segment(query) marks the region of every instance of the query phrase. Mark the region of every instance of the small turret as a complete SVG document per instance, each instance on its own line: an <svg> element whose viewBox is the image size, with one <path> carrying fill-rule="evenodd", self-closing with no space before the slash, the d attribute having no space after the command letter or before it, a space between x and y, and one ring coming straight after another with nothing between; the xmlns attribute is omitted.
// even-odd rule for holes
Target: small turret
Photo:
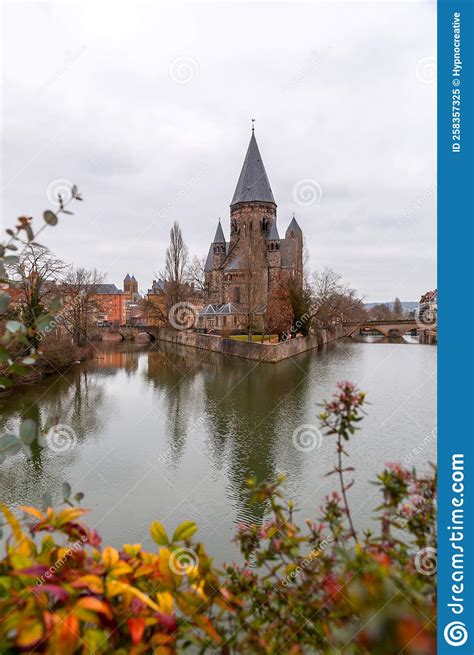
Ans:
<svg viewBox="0 0 474 655"><path fill-rule="evenodd" d="M226 252L226 242L221 223L219 218L217 227L214 239L211 246L212 252L212 269L218 268L221 266L225 258Z"/></svg>
<svg viewBox="0 0 474 655"><path fill-rule="evenodd" d="M281 242L277 227L276 216L270 226L267 239L267 259L269 267L269 278L270 286L278 276L281 265L281 254L280 250Z"/></svg>

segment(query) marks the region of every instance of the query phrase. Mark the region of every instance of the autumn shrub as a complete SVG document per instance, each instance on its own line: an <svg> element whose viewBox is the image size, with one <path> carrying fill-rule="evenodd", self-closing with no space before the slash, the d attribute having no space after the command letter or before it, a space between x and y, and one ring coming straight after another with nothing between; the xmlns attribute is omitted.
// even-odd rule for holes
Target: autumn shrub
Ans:
<svg viewBox="0 0 474 655"><path fill-rule="evenodd" d="M285 500L280 480L259 485L249 480L250 493L256 502L267 503L269 518L259 525L240 525L236 538L243 560L216 568L203 545L194 539L197 527L192 521L180 524L170 538L159 521L151 524L150 534L157 547L148 552L139 544L125 544L120 548L102 547L99 534L84 521L85 509L71 505L58 510L21 507L23 519L2 505L8 527L4 555L0 563L0 653L24 652L73 654L118 653L170 655L174 653L315 653L319 654L432 655L435 651L436 568L435 563L436 533L435 521L436 485L434 473L422 476L397 464L388 464L376 480L381 501L375 511L379 529L358 533L350 515L349 493L352 468L344 465L345 447L362 417L363 396L351 383L341 383L333 400L327 403L321 418L328 439L335 439L337 457L333 472L341 488L326 498L317 521L307 519L304 528L296 523L294 503Z"/></svg>

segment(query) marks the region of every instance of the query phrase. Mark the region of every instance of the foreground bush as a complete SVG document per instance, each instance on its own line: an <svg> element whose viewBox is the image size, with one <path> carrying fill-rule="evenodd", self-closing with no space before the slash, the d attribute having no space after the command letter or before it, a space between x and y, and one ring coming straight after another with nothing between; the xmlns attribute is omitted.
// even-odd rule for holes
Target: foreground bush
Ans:
<svg viewBox="0 0 474 655"><path fill-rule="evenodd" d="M160 522L151 524L151 535L158 548L152 552L143 551L141 544L126 544L119 550L101 546L100 536L82 520L86 510L76 507L41 512L34 508L20 507L30 519L20 522L6 506L2 508L10 530L4 558L0 561L0 652L71 653L154 653L161 655L176 653L316 653L432 655L436 650L435 629L436 586L435 577L435 476L422 477L397 465L388 465L377 479L381 499L376 511L380 528L376 533L357 534L349 511L346 476L353 469L343 466L345 445L360 419L364 398L351 383L343 383L321 417L328 438L335 438L338 460L332 472L339 479L341 495L335 492L326 499L317 523L307 519L304 531L295 524L293 503L284 501L279 482L259 486L249 482L255 500L268 503L271 518L262 525L241 525L236 538L244 560L216 570L202 545L193 540L197 528L193 522L182 523L169 538Z"/></svg>

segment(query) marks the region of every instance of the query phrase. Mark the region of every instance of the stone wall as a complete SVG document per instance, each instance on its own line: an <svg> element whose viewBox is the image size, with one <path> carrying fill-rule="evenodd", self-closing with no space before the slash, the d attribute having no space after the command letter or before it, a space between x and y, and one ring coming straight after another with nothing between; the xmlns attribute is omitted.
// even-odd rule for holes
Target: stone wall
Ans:
<svg viewBox="0 0 474 655"><path fill-rule="evenodd" d="M336 326L328 330L320 330L307 337L301 337L277 344L263 344L256 342L250 342L224 338L213 335L205 335L194 332L180 331L167 328L159 328L156 335L158 339L172 343L213 351L232 356L260 361L277 362L309 350L318 348L329 342L334 341L342 337L342 330L340 326Z"/></svg>

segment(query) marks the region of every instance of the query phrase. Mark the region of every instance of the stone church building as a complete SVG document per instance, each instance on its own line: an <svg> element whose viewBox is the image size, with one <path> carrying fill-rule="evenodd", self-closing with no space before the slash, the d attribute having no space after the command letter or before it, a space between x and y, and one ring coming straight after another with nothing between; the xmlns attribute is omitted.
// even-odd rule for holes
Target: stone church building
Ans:
<svg viewBox="0 0 474 655"><path fill-rule="evenodd" d="M270 290L275 282L286 276L291 276L302 284L303 233L294 216L286 229L284 238L280 238L277 222L277 207L255 137L253 128L252 135L230 207L230 238L226 240L222 226L219 220L213 241L210 246L205 265L205 281L204 306L199 315L198 327L209 329L242 329L250 311L256 320L263 315Z"/></svg>

